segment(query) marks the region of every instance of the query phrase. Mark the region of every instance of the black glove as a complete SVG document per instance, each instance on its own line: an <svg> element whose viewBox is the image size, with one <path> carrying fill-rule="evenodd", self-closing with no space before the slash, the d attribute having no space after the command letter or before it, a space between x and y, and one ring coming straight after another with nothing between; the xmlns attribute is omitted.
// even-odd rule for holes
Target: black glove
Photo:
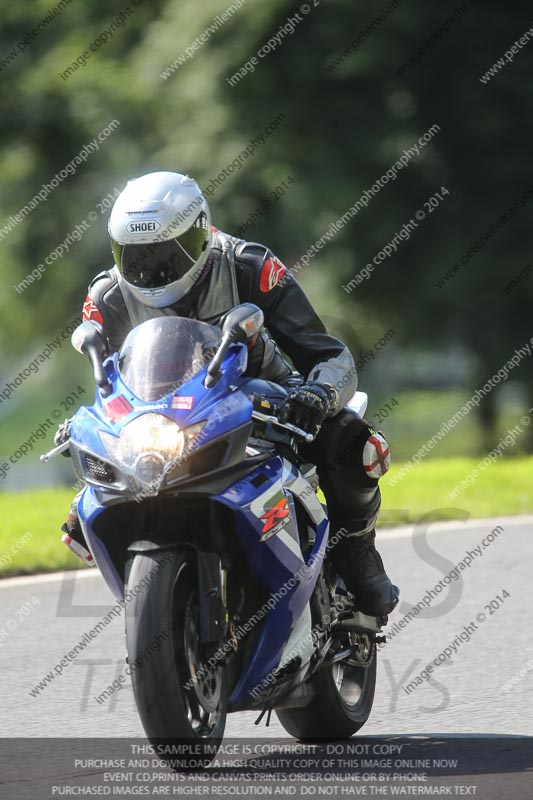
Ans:
<svg viewBox="0 0 533 800"><path fill-rule="evenodd" d="M54 437L54 445L58 446L65 443L70 439L70 434L72 418L66 420L60 424L56 433ZM62 454L63 455L69 457L70 455L70 450L66 449Z"/></svg>
<svg viewBox="0 0 533 800"><path fill-rule="evenodd" d="M334 390L320 383L305 383L290 392L279 413L280 422L287 422L315 435L326 418L334 403Z"/></svg>

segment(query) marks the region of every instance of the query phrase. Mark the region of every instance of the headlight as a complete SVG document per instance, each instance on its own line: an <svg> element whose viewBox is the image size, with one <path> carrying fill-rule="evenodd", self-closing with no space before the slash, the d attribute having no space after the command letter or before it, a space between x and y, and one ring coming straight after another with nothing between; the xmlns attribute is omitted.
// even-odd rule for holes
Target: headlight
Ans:
<svg viewBox="0 0 533 800"><path fill-rule="evenodd" d="M205 421L181 430L175 422L166 416L155 413L145 413L126 425L118 437L102 431L100 437L108 455L118 463L135 472L138 481L143 484L160 484L171 468L185 458L190 450L195 449L197 438L205 425Z"/></svg>
<svg viewBox="0 0 533 800"><path fill-rule="evenodd" d="M139 455L146 453L157 453L165 459L169 457L181 457L184 447L184 436L178 425L170 419L162 415L154 413L147 413L138 417L124 427L119 437L113 436L105 432L101 432L100 436L109 455L125 466L133 466Z"/></svg>

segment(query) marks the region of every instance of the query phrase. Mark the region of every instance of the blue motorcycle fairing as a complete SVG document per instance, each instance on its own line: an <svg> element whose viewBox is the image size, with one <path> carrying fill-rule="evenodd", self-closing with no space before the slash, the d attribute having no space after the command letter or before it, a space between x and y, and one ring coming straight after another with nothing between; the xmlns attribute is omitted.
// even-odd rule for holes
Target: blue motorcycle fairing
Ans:
<svg viewBox="0 0 533 800"><path fill-rule="evenodd" d="M104 579L114 596L119 601L124 600L124 581L116 569L105 544L94 532L94 524L96 520L106 509L102 504L98 496L98 490L91 486L87 486L81 494L78 503L78 515L87 544Z"/></svg>
<svg viewBox="0 0 533 800"><path fill-rule="evenodd" d="M222 366L222 376L215 386L206 392L204 384L206 373L205 368L174 390L155 402L147 403L136 397L123 382L116 367L118 354L114 354L105 364L107 374L113 385L113 392L104 400L97 389L94 403L91 407L82 406L72 419L71 438L81 447L85 446L107 458L107 454L96 431L93 427L97 422L113 435L118 436L125 425L144 413L156 412L168 417L184 428L206 419L223 397L228 399L228 403L218 407L220 423L224 417L226 423L216 430L217 436L250 420L252 406L245 396L241 405L234 402L229 390L241 375L247 364L247 351L244 345L237 343L231 347ZM173 403L179 406L179 398L185 398L190 403L191 409L173 408ZM89 412L93 419L88 419L83 412Z"/></svg>
<svg viewBox="0 0 533 800"><path fill-rule="evenodd" d="M206 374L206 367L185 383L156 403L146 403L135 396L121 380L117 367L117 354L106 360L107 375L114 385L113 392L104 401L97 389L95 403L91 406L81 406L72 419L71 438L79 447L109 461L109 456L98 432L104 430L118 437L122 429L135 418L155 410L174 420L183 428L205 419L202 446L249 421L251 417L252 405L246 394L246 380L240 382L240 390L229 393L229 387L235 386L247 364L247 350L244 344L233 344L222 365L222 375L216 385L207 391L203 385ZM81 494L78 504L78 513L87 543L97 565L116 598L123 599L124 585L108 555L106 546L94 531L94 523L108 505L102 498L105 487L87 485ZM122 396L132 405L132 410L116 421L111 420L106 411L106 404ZM173 397L193 397L192 411L170 409ZM196 407L194 402L198 395L200 400Z"/></svg>
<svg viewBox="0 0 533 800"><path fill-rule="evenodd" d="M315 543L305 559L302 553L293 510L286 490L283 485L283 459L275 455L269 462L260 466L217 498L236 512L237 534L248 557L254 578L262 581L270 594L275 600L266 611L252 657L244 668L230 698L229 710L234 711L249 707L253 699L252 691L280 664L280 658L293 630L309 601L320 572L326 548L329 523L325 513L317 526ZM272 530L263 531L272 521L274 507L282 508L285 515L274 522ZM310 486L294 467L294 474Z"/></svg>
<svg viewBox="0 0 533 800"><path fill-rule="evenodd" d="M98 432L105 430L118 437L122 429L137 416L156 410L154 406L165 405L165 409L156 408L158 413L163 413L183 427L205 420L202 446L249 421L251 417L252 404L242 391L228 392L247 365L247 348L238 342L230 348L222 366L223 373L217 384L207 391L203 385L206 373L206 367L157 403L146 403L138 398L124 385L116 368L117 354L105 361L108 378L114 382L114 391L104 401L97 389L95 402L91 407L81 406L72 419L71 437L77 446L109 461L109 456ZM115 597L120 601L124 596L124 585L109 556L105 544L94 531L94 523L108 506L102 495L106 487L86 485L78 502L78 513L86 541L97 565ZM105 411L106 404L122 396L132 405L132 410L113 423ZM173 397L193 397L192 411L178 410L170 408ZM199 395L201 401L195 406L194 402Z"/></svg>
<svg viewBox="0 0 533 800"><path fill-rule="evenodd" d="M326 548L329 523L310 485L294 466L288 471L284 459L274 454L265 464L251 466L247 475L210 499L234 510L235 532L248 559L253 581L262 582L270 596L269 607L261 610L262 616L254 624L258 634L254 647L231 695L229 711L254 706L252 691L282 662L296 627L307 607L321 568ZM156 403L144 403L124 385L118 372L116 356L106 361L107 374L113 385L113 392L103 400L97 390L94 406L81 408L73 418L71 436L77 447L90 449L105 460L110 459L98 433L103 429L117 436L127 424L140 415L156 411L185 427L205 420L203 446L250 421L253 407L246 393L264 393L281 388L262 380L242 378L247 362L247 350L243 344L234 344L230 348L221 368L221 378L210 390L204 386L206 367ZM95 522L111 503L134 502L134 495L120 498L113 488L87 486L81 494L78 508L80 520L88 545L103 576L116 598L120 600L124 598L124 584L112 561L104 541L95 533ZM300 546L291 491L300 496L294 487L298 481L304 495L310 492L316 502L310 514L316 533L315 543L304 558ZM191 409L172 408L172 399L182 396L190 400ZM179 496L181 486L177 485L174 493Z"/></svg>
<svg viewBox="0 0 533 800"><path fill-rule="evenodd" d="M227 506L235 512L236 533L249 560L253 580L262 582L270 596L265 606L256 612L258 637L253 651L241 674L229 700L228 711L235 711L253 706L253 691L280 663L281 657L296 626L310 599L321 569L327 545L329 524L325 514L316 527L316 541L304 558L299 545L296 525L291 502L286 502L289 513L274 526L275 532L266 539L263 532L269 508L277 503L278 497L290 499L289 491L283 489L283 460L275 455L271 460L251 470L249 474L212 499ZM84 533L97 565L110 589L119 601L124 599L124 584L108 555L105 544L95 533L93 528L96 518L105 510L98 498L98 490L87 486L82 495L79 505L79 513Z"/></svg>

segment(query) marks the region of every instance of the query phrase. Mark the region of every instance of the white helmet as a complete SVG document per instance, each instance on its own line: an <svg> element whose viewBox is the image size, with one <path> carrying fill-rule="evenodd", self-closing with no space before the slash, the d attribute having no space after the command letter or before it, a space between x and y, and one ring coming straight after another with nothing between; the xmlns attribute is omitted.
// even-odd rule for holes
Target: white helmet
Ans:
<svg viewBox="0 0 533 800"><path fill-rule="evenodd" d="M116 265L131 292L138 301L153 308L161 308L179 301L194 287L202 273L208 257L212 240L211 218L207 202L196 182L187 176L172 172L154 172L130 181L118 197L111 212L108 228Z"/></svg>

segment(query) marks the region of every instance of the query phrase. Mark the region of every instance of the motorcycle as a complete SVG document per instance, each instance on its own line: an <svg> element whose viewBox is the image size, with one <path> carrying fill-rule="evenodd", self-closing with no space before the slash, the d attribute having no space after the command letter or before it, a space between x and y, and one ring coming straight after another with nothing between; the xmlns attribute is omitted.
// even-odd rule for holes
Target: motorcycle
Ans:
<svg viewBox="0 0 533 800"><path fill-rule="evenodd" d="M248 348L263 326L263 313L258 307L246 302L227 314L222 329L196 320L165 316L147 321L130 331L120 351L107 358L98 327L84 321L72 335L72 344L91 359L97 388L94 405L80 408L71 421L70 440L50 451L43 459L69 448L75 472L85 485L78 504L79 520L93 560L116 599L125 601L127 659L137 708L148 739L153 742L182 742L193 746L180 754L194 767L201 755L204 766L214 757L223 737L227 714L250 710L276 715L287 733L301 740L349 738L363 726L371 713L376 681L376 647L388 618L372 618L358 611L327 557L329 519L314 467L298 458L298 441L310 441L314 436L277 418L286 393L278 384L245 377ZM363 415L367 402L367 395L358 391L349 405Z"/></svg>

